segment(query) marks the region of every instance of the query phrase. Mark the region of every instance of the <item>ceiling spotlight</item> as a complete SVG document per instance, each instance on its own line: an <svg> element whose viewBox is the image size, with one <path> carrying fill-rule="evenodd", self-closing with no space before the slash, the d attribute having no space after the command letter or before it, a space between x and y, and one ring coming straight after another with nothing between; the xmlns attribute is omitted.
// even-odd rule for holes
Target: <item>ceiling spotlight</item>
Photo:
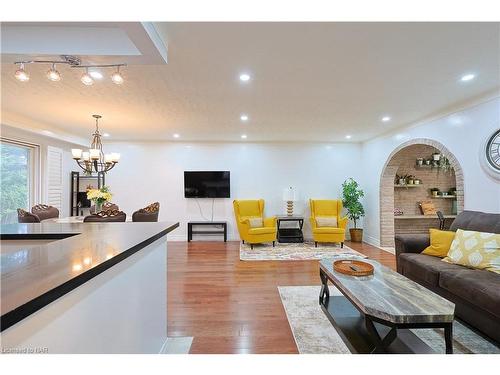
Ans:
<svg viewBox="0 0 500 375"><path fill-rule="evenodd" d="M248 119L248 115L244 114L243 113L240 117L241 121L247 121Z"/></svg>
<svg viewBox="0 0 500 375"><path fill-rule="evenodd" d="M120 73L119 71L120 67L118 66L116 71L111 75L111 80L116 84L121 84L124 82L124 78L123 77Z"/></svg>
<svg viewBox="0 0 500 375"><path fill-rule="evenodd" d="M103 78L103 74L101 72L94 70L93 70L89 72L90 76L94 79L98 79L99 80Z"/></svg>
<svg viewBox="0 0 500 375"><path fill-rule="evenodd" d="M102 135L105 137L110 137L110 134L108 133L103 133Z"/></svg>
<svg viewBox="0 0 500 375"><path fill-rule="evenodd" d="M468 81L472 80L476 77L475 76L474 74L467 74L461 77L461 81L465 82Z"/></svg>
<svg viewBox="0 0 500 375"><path fill-rule="evenodd" d="M346 135L345 137L346 139L350 139L353 137L350 135Z"/></svg>
<svg viewBox="0 0 500 375"><path fill-rule="evenodd" d="M250 75L245 73L244 73L240 75L239 78L241 81L246 82L250 80Z"/></svg>
<svg viewBox="0 0 500 375"><path fill-rule="evenodd" d="M51 68L47 71L47 78L52 81L56 82L61 80L61 76L59 72L56 70L55 65L56 64L52 64Z"/></svg>
<svg viewBox="0 0 500 375"><path fill-rule="evenodd" d="M246 136L248 135L245 134L241 135L242 140L243 139L246 139L248 137Z"/></svg>
<svg viewBox="0 0 500 375"><path fill-rule="evenodd" d="M87 68L85 72L81 77L81 82L86 85L88 86L93 85L94 81L92 77L90 75Z"/></svg>
<svg viewBox="0 0 500 375"><path fill-rule="evenodd" d="M29 75L24 69L24 63L21 63L19 68L15 73L15 78L20 81L23 82L25 82L29 80Z"/></svg>
<svg viewBox="0 0 500 375"><path fill-rule="evenodd" d="M391 117L387 116L383 116L381 120L384 122L389 122L391 119Z"/></svg>
<svg viewBox="0 0 500 375"><path fill-rule="evenodd" d="M174 134L173 135L174 138L179 138L180 136L180 135L176 133Z"/></svg>

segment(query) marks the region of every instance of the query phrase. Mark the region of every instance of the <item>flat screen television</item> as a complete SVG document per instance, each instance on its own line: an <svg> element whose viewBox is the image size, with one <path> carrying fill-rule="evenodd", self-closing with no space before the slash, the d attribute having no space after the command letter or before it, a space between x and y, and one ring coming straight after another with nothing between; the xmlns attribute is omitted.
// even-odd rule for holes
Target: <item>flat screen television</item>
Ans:
<svg viewBox="0 0 500 375"><path fill-rule="evenodd" d="M184 171L184 190L185 198L230 198L230 171Z"/></svg>

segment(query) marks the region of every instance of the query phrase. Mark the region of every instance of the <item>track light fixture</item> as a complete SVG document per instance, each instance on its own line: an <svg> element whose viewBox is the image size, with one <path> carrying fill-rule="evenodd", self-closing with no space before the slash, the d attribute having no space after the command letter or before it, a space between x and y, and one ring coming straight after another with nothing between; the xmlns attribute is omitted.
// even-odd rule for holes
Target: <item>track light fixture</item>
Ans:
<svg viewBox="0 0 500 375"><path fill-rule="evenodd" d="M29 79L29 74L25 71L24 67L24 63L20 63L20 65L18 69L16 70L15 74L15 78L20 81L23 82L27 82Z"/></svg>
<svg viewBox="0 0 500 375"><path fill-rule="evenodd" d="M114 83L119 85L123 83L124 82L124 78L123 77L120 73L120 67L118 66L116 71L111 75L111 79L113 82Z"/></svg>
<svg viewBox="0 0 500 375"><path fill-rule="evenodd" d="M82 65L80 60L78 57L74 56L61 55L61 60L42 60L18 61L14 63L18 68L15 72L15 78L22 82L28 81L30 77L25 69L25 65L30 64L51 64L51 68L47 71L46 75L48 79L55 82L60 81L62 77L60 73L56 68L56 64L67 64L70 68L85 69L85 70L80 79L82 83L88 86L93 85L94 81L94 78L102 78L102 74L94 70L89 73L89 69L98 68L114 68L116 69L111 76L112 82L119 85L124 83L123 75L120 72L120 67L128 65L123 63L117 64L96 64Z"/></svg>
<svg viewBox="0 0 500 375"><path fill-rule="evenodd" d="M93 85L94 81L92 77L90 75L87 68L85 71L84 75L83 73L80 79L83 84L87 86Z"/></svg>
<svg viewBox="0 0 500 375"><path fill-rule="evenodd" d="M51 67L48 71L47 74L47 78L52 81L56 82L61 80L61 76L59 72L57 71L55 67L55 63L53 63Z"/></svg>

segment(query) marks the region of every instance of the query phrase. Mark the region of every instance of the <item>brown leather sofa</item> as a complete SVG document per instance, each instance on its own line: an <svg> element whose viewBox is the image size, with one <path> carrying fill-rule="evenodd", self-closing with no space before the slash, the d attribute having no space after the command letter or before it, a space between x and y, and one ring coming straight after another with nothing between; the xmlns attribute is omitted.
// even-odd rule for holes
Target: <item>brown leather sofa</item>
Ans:
<svg viewBox="0 0 500 375"><path fill-rule="evenodd" d="M500 274L484 270L476 270L444 262L439 258L431 256L420 254L429 244L429 235L399 235L395 237L397 270L401 274L409 278L451 301L456 304L455 316L479 330L487 336L500 343ZM458 215L451 225L450 230L455 231L459 229L495 233L500 233L500 214L494 214L472 211L464 211Z"/></svg>

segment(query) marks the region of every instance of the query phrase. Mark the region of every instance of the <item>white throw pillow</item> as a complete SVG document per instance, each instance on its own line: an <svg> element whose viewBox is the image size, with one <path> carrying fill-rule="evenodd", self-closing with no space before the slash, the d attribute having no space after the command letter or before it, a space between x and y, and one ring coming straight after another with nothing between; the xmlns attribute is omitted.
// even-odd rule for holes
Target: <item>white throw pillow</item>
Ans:
<svg viewBox="0 0 500 375"><path fill-rule="evenodd" d="M259 228L263 227L263 219L261 218L249 218L249 223L251 228Z"/></svg>
<svg viewBox="0 0 500 375"><path fill-rule="evenodd" d="M318 227L336 227L338 226L337 219L336 217L316 217L316 223Z"/></svg>

